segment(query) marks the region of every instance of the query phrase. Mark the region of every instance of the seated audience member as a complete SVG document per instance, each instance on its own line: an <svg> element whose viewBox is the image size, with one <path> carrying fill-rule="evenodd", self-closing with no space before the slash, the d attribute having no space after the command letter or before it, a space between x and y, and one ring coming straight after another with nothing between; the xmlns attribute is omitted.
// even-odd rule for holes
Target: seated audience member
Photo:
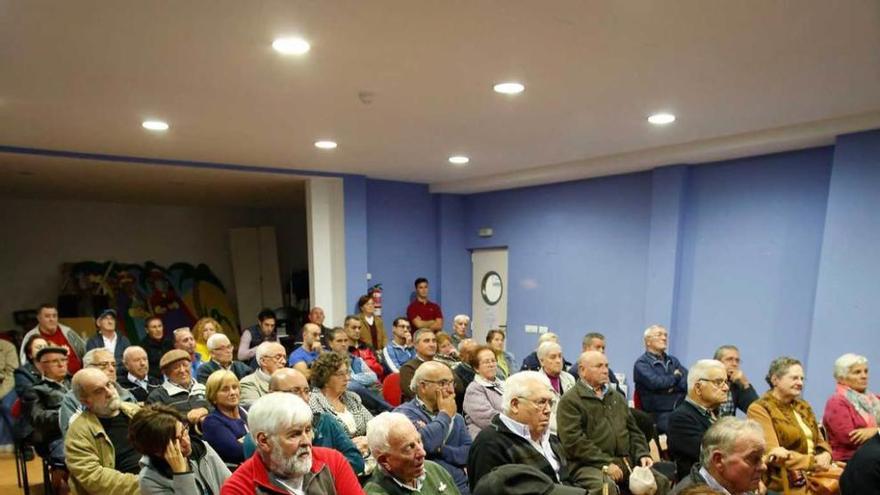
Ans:
<svg viewBox="0 0 880 495"><path fill-rule="evenodd" d="M22 349L26 357L18 368L13 372L14 380L14 387L18 397L23 397L25 391L40 381L42 377L42 372L38 369L35 357L36 352L49 345L47 341L40 336L36 334L25 340Z"/></svg>
<svg viewBox="0 0 880 495"><path fill-rule="evenodd" d="M494 417L502 411L502 395L504 391L504 383L497 376L497 366L494 351L486 346L479 346L471 355L470 364L476 371L473 381L468 385L463 402L463 411L470 436L474 439L481 430L489 427Z"/></svg>
<svg viewBox="0 0 880 495"><path fill-rule="evenodd" d="M576 386L564 394L558 406L557 417L559 438L570 466L572 482L594 494L601 493L605 480L603 468L608 467L607 475L614 483L609 484L610 493L619 493L618 485L626 486L629 467L642 466L651 468L653 462L646 440L629 411L624 396L609 389L608 366L605 355L597 351L587 351L578 358L580 380ZM657 493L663 495L670 490L670 481L655 469L651 469L658 487Z"/></svg>
<svg viewBox="0 0 880 495"><path fill-rule="evenodd" d="M414 282L416 297L407 308L407 317L410 321L412 327L415 332L421 329L425 328L435 332L443 330L443 315L440 306L428 299L429 291L429 286L427 278L419 277Z"/></svg>
<svg viewBox="0 0 880 495"><path fill-rule="evenodd" d="M322 447L330 448L342 452L356 474L364 473L365 463L364 454L356 447L351 438L340 423L330 416L313 410L313 444ZM270 386L270 392L282 392L295 394L309 404L311 400L308 381L302 373L297 370L289 368L281 368L272 375ZM251 437L250 446L246 440L245 456L249 458L255 448Z"/></svg>
<svg viewBox="0 0 880 495"><path fill-rule="evenodd" d="M525 357L520 368L520 371L524 371L529 370L534 371L538 371L542 368L538 356L538 349L544 342L552 342L559 343L557 334L551 332L547 332L540 335L535 350ZM563 369L571 368L572 364L563 358Z"/></svg>
<svg viewBox="0 0 880 495"><path fill-rule="evenodd" d="M748 408L748 417L758 422L762 427L769 455L773 458L768 468L769 479L768 490L782 492L781 466L786 468L792 494L801 494L806 492L806 487L801 485L800 480L805 485L806 470L817 472L827 471L833 474L831 448L819 431L819 427L810 405L800 397L803 389L804 377L803 368L798 360L788 357L780 357L772 361L766 378L770 390Z"/></svg>
<svg viewBox="0 0 880 495"><path fill-rule="evenodd" d="M246 422L248 413L240 406L240 390L238 378L231 372L227 370L217 370L206 380L206 398L215 408L204 419L202 428L204 440L213 447L223 461L229 464L236 465L244 461L242 442L247 432Z"/></svg>
<svg viewBox="0 0 880 495"><path fill-rule="evenodd" d="M413 336L414 347L416 354L415 358L403 364L400 369L400 388L403 402L411 400L414 396L413 390L409 387L415 372L420 365L425 362L432 361L437 351L436 337L433 331L429 329L422 329L415 332Z"/></svg>
<svg viewBox="0 0 880 495"><path fill-rule="evenodd" d="M173 338L165 335L163 322L159 316L152 316L147 318L145 322L146 332L146 336L141 343L148 356L150 376L161 379L162 378L160 366L160 362L165 353L174 348L174 342Z"/></svg>
<svg viewBox="0 0 880 495"><path fill-rule="evenodd" d="M479 483L475 486L474 495L542 494L555 495L584 495L586 491L577 487L561 485L556 483L548 476L533 466L516 464L500 466L496 468L490 473L482 477Z"/></svg>
<svg viewBox="0 0 880 495"><path fill-rule="evenodd" d="M243 378L253 372L249 366L239 361L233 360L233 346L227 336L220 333L211 336L208 340L207 346L212 358L200 366L197 372L197 380L201 383L205 383L210 375L219 370L226 370L231 372L239 379Z"/></svg>
<svg viewBox="0 0 880 495"><path fill-rule="evenodd" d="M116 363L113 354L105 348L95 348L85 353L82 360L84 369L97 369L106 375L120 400L127 403L137 403L137 399L127 390L117 383ZM59 409L59 425L62 435L66 435L71 422L77 414L83 410L83 406L78 399L74 391L70 390L65 394Z"/></svg>
<svg viewBox="0 0 880 495"><path fill-rule="evenodd" d="M380 352L387 344L387 337L383 320L380 316L375 314L375 305L371 294L367 294L359 297L357 304L359 312L356 318L360 321L359 334L358 338L352 341L359 342L367 346L376 352ZM348 318L344 324L348 326Z"/></svg>
<svg viewBox="0 0 880 495"><path fill-rule="evenodd" d="M513 373L516 369L514 357L512 353L505 350L505 343L506 335L501 329L495 329L489 331L486 337L486 341L488 345L495 352L499 370L499 378L505 379Z"/></svg>
<svg viewBox="0 0 880 495"><path fill-rule="evenodd" d="M114 383L101 369L86 367L75 374L72 380L72 392L84 408L73 420L65 437L66 465L70 473L69 482L75 493L92 494L139 494L138 477L140 456L133 448L127 436L131 419L140 408L137 404L121 402Z"/></svg>
<svg viewBox="0 0 880 495"><path fill-rule="evenodd" d="M335 450L312 446L312 412L307 404L293 394L275 392L262 397L253 404L249 412L248 426L257 447L257 453L242 464L225 483L221 491L222 495L252 495L256 493L288 494L299 493L314 495L334 494L339 495L354 495L363 493L354 472L343 456Z"/></svg>
<svg viewBox="0 0 880 495"><path fill-rule="evenodd" d="M198 370L203 363L201 355L195 352L195 341L193 335L188 327L182 327L174 330L172 333L174 340L173 349L182 350L188 354L191 368L191 374L194 378L197 376Z"/></svg>
<svg viewBox="0 0 880 495"><path fill-rule="evenodd" d="M50 303L42 303L37 310L37 317L38 325L29 331L23 336L22 341L26 342L32 335L39 335L48 342L51 347L63 347L68 350L67 359L68 373L73 374L81 368L81 357L85 352L85 342L76 331L69 327L59 323L57 307ZM20 351L19 362L26 362L24 345Z"/></svg>
<svg viewBox="0 0 880 495"><path fill-rule="evenodd" d="M450 337L455 348L457 349L462 341L471 337L470 332L470 316L463 314L458 314L453 319L453 331Z"/></svg>
<svg viewBox="0 0 880 495"><path fill-rule="evenodd" d="M878 434L880 422L880 397L868 390L868 360L864 356L848 353L839 357L834 363L834 377L837 383L836 391L828 400L825 407L823 421L832 450L832 456L835 461L847 461L862 444Z"/></svg>
<svg viewBox="0 0 880 495"><path fill-rule="evenodd" d="M241 334L237 356L239 360L252 367L256 366L254 359L257 346L265 341L278 342L276 326L276 315L271 309L265 308L259 312L257 318L259 323L245 329Z"/></svg>
<svg viewBox="0 0 880 495"><path fill-rule="evenodd" d="M449 335L441 331L435 334L437 345L437 351L434 357L434 360L445 364L453 370L462 363L457 351L455 348Z"/></svg>
<svg viewBox="0 0 880 495"><path fill-rule="evenodd" d="M364 405L372 414L391 409L390 405L381 396L381 388L378 378L362 359L352 354L348 335L344 328L335 328L331 331L330 350L344 356L348 357L349 361L348 367L350 375L348 383L348 390L358 395Z"/></svg>
<svg viewBox="0 0 880 495"><path fill-rule="evenodd" d="M739 349L735 346L731 345L724 345L715 350L714 359L723 363L726 368L729 389L727 393L727 399L719 408L719 416L735 416L737 409L745 413L751 403L758 399L757 393L740 367L741 362Z"/></svg>
<svg viewBox="0 0 880 495"><path fill-rule="evenodd" d="M362 360L376 376L379 381L383 380L385 373L384 368L378 358L375 350L368 344L360 340L363 336L363 323L356 315L348 315L344 321L344 328L349 340L349 352L353 358L358 358ZM386 338L382 338L383 345Z"/></svg>
<svg viewBox="0 0 880 495"><path fill-rule="evenodd" d="M103 348L108 350L113 356L116 362L122 362L124 350L131 345L128 339L124 336L118 333L116 327L116 318L117 312L113 309L105 309L97 315L95 322L97 329L97 333L86 341L86 352L94 349ZM123 375L123 369L119 368L116 373Z"/></svg>
<svg viewBox="0 0 880 495"><path fill-rule="evenodd" d="M646 351L635 363L634 367L633 378L641 402L642 410L653 415L659 433L666 433L669 414L683 401L687 391L687 369L681 365L678 359L666 353L668 342L668 333L665 327L658 325L652 325L644 331L644 340Z"/></svg>
<svg viewBox="0 0 880 495"><path fill-rule="evenodd" d="M306 323L302 328L302 345L291 352L290 356L287 362L289 367L295 368L308 377L310 366L323 350L321 340L321 330L319 326L312 323Z"/></svg>
<svg viewBox="0 0 880 495"><path fill-rule="evenodd" d="M177 410L161 405L144 406L132 419L129 429L129 439L134 448L143 455L139 477L140 492L144 495L218 495L224 483L232 474L212 447L197 437L189 435L189 424L186 418Z"/></svg>
<svg viewBox="0 0 880 495"><path fill-rule="evenodd" d="M676 462L677 479L682 479L691 471L691 467L699 461L701 441L704 433L720 417L718 409L727 397L728 385L725 365L715 360L699 360L691 368L688 375L688 395L669 417L668 444L671 457Z"/></svg>
<svg viewBox="0 0 880 495"><path fill-rule="evenodd" d="M195 342L195 352L199 354L203 362L208 362L211 358L211 353L207 344L208 339L215 334L220 333L224 333L221 325L215 319L208 317L203 317L198 320L193 327L192 331Z"/></svg>
<svg viewBox="0 0 880 495"><path fill-rule="evenodd" d="M698 493L686 491L698 486L706 486L715 490L719 493L733 495L756 495L761 492L762 478L767 469L763 459L765 444L762 427L752 420L722 417L707 430L703 437L700 453L700 460L687 475L680 480L673 491L672 495L682 495L686 493Z"/></svg>
<svg viewBox="0 0 880 495"><path fill-rule="evenodd" d="M452 372L445 364L431 361L423 363L415 372L411 385L415 398L400 405L395 411L404 414L412 421L419 433L428 459L438 463L451 474L460 492L465 495L469 494L467 475L465 471L468 453L472 440L467 430L463 417L457 413L453 386L454 382Z"/></svg>
<svg viewBox="0 0 880 495"><path fill-rule="evenodd" d="M310 396L310 407L315 411L333 418L342 426L362 453L368 452L366 437L366 424L373 416L361 402L359 396L347 389L350 378L350 359L345 355L334 352L322 354L313 365L310 381L312 389Z"/></svg>
<svg viewBox="0 0 880 495"><path fill-rule="evenodd" d="M426 459L426 453L419 433L405 415L393 412L384 412L372 420L368 426L367 437L372 454L379 466L365 486L365 492L370 495L405 495L409 493L436 494L447 493L451 495L459 493L451 475L439 465Z"/></svg>
<svg viewBox="0 0 880 495"><path fill-rule="evenodd" d="M875 434L859 448L849 460L840 478L841 495L880 495L880 436Z"/></svg>
<svg viewBox="0 0 880 495"><path fill-rule="evenodd" d="M13 435L13 429L14 419L11 413L11 408L17 398L13 390L14 384L14 373L19 367L18 352L13 344L4 339L0 339L0 422L0 451L4 451L9 452L14 450Z"/></svg>
<svg viewBox="0 0 880 495"><path fill-rule="evenodd" d="M461 364L454 369L453 373L455 380L455 387L456 403L458 410L463 410L463 403L467 388L473 380L476 374L475 370L470 363L473 358L473 354L479 346L474 339L463 339L459 346L458 351L462 360Z"/></svg>
<svg viewBox="0 0 880 495"><path fill-rule="evenodd" d="M408 361L415 357L415 351L413 347L406 342L411 338L410 331L411 327L409 322L406 318L398 317L393 321L392 332L392 339L385 347L382 352L384 359L386 365L392 373L399 373L402 366Z"/></svg>
<svg viewBox="0 0 880 495"><path fill-rule="evenodd" d="M259 367L254 373L246 376L240 380L241 398L242 404L247 407L258 398L268 393L270 381L272 374L278 370L284 368L286 356L286 351L282 344L275 342L263 342L257 347L255 357Z"/></svg>
<svg viewBox="0 0 880 495"><path fill-rule="evenodd" d="M64 448L59 419L60 408L65 396L70 390L67 359L68 351L66 347L47 346L36 352L36 361L42 373L41 380L25 392L21 399L23 417L27 418L33 430L32 440L39 455L55 466L64 466Z"/></svg>
<svg viewBox="0 0 880 495"><path fill-rule="evenodd" d="M533 466L558 484L569 481L565 455L558 438L550 433L549 427L552 404L556 400L549 381L546 376L538 372L527 371L514 374L505 381L501 412L492 419L491 424L476 436L468 454L467 469L470 487L475 487L482 478L496 468L508 464L519 464Z"/></svg>
<svg viewBox="0 0 880 495"><path fill-rule="evenodd" d="M165 382L148 396L147 402L151 404L163 404L173 408L184 414L192 425L200 427L204 419L213 408L205 397L205 386L193 380L191 371L190 354L183 350L175 349L165 353L160 363L160 367L166 378Z"/></svg>
<svg viewBox="0 0 880 495"><path fill-rule="evenodd" d="M540 365L540 372L548 377L555 397L553 404L553 408L551 412L550 431L553 435L557 435L557 414L556 407L562 395L570 389L574 387L576 381L574 377L567 372L563 370L564 364L561 347L558 343L551 340L543 343L538 347L537 354Z"/></svg>
<svg viewBox="0 0 880 495"><path fill-rule="evenodd" d="M308 322L318 325L321 331L321 336L320 341L324 347L328 347L329 333L331 328L324 325L325 319L325 314L323 309L319 307L312 307L308 315Z"/></svg>
<svg viewBox="0 0 880 495"><path fill-rule="evenodd" d="M118 384L134 396L137 401L141 403L145 402L149 394L162 384L161 380L149 374L149 363L147 354L143 348L139 346L130 346L123 352L123 362L127 373L118 379Z"/></svg>

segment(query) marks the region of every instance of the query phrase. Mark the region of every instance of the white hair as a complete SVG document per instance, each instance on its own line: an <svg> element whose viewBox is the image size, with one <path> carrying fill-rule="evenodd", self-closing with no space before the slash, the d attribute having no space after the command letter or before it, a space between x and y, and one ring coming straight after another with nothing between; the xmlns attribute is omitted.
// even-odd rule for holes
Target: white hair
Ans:
<svg viewBox="0 0 880 495"><path fill-rule="evenodd" d="M251 406L248 412L248 428L255 438L258 431L270 436L276 435L295 425L310 425L312 420L312 412L309 406L299 397L294 394L282 392L273 392L258 398Z"/></svg>
<svg viewBox="0 0 880 495"><path fill-rule="evenodd" d="M726 368L724 364L717 360L713 359L702 359L694 363L688 372L687 382L688 390L692 390L697 382L702 379L707 379L709 370L714 369L719 369L726 375Z"/></svg>
<svg viewBox="0 0 880 495"><path fill-rule="evenodd" d="M846 353L835 360L833 374L834 378L840 380L845 378L853 366L860 365L867 365L868 361L866 357L852 353Z"/></svg>
<svg viewBox="0 0 880 495"><path fill-rule="evenodd" d="M102 352L106 353L115 358L112 352L103 347L99 347L90 350L84 354L82 359L83 367L91 367L95 360L95 355Z"/></svg>
<svg viewBox="0 0 880 495"><path fill-rule="evenodd" d="M467 315L463 314L457 314L453 319L453 323L458 323L462 321L469 323L471 318Z"/></svg>
<svg viewBox="0 0 880 495"><path fill-rule="evenodd" d="M549 354L553 352L561 352L562 348L557 342L547 341L540 344L536 352L539 361L543 361L547 356Z"/></svg>
<svg viewBox="0 0 880 495"><path fill-rule="evenodd" d="M543 373L536 371L520 371L507 378L504 383L502 397L502 410L505 414L509 414L511 401L515 398L528 398L527 395L532 384L537 383L548 388L552 392L552 386L548 377Z"/></svg>
<svg viewBox="0 0 880 495"><path fill-rule="evenodd" d="M206 342L206 345L209 351L214 351L218 347L224 343L231 344L231 342L227 336L221 333L216 333L211 335Z"/></svg>
<svg viewBox="0 0 880 495"><path fill-rule="evenodd" d="M402 425L413 425L408 417L401 413L397 412L390 412L386 411L378 415L369 421L367 425L366 435L368 444L373 457L377 459L379 455L390 451L389 437L395 426Z"/></svg>
<svg viewBox="0 0 880 495"><path fill-rule="evenodd" d="M123 363L125 363L134 352L139 351L143 352L146 356L146 351L142 347L135 345L131 345L124 350L123 355Z"/></svg>
<svg viewBox="0 0 880 495"><path fill-rule="evenodd" d="M448 369L447 365L438 361L425 361L415 371L410 384L411 391L417 392L419 384L427 378L426 375L430 374L433 371L444 368L444 367Z"/></svg>
<svg viewBox="0 0 880 495"><path fill-rule="evenodd" d="M644 332L643 338L646 340L650 337L656 332L660 331L660 330L669 332L664 326L655 324L648 327Z"/></svg>
<svg viewBox="0 0 880 495"><path fill-rule="evenodd" d="M255 354L255 358L258 364L259 364L263 357L265 357L270 351L270 350L276 346L280 346L283 350L284 349L283 345L278 342L265 341L260 344L256 347Z"/></svg>
<svg viewBox="0 0 880 495"><path fill-rule="evenodd" d="M184 332L184 331L189 333L192 334L191 328L189 327L180 327L172 331L175 339L176 340L179 335L180 334Z"/></svg>
<svg viewBox="0 0 880 495"><path fill-rule="evenodd" d="M545 342L558 342L558 337L555 333L551 332L547 332L542 334L538 338L538 345L539 345Z"/></svg>
<svg viewBox="0 0 880 495"><path fill-rule="evenodd" d="M731 417L722 417L712 424L704 434L701 443L700 462L702 466L707 467L711 465L710 461L713 452L720 451L725 457L734 454L737 440L750 433L764 444L764 433L760 424L754 420L750 419Z"/></svg>

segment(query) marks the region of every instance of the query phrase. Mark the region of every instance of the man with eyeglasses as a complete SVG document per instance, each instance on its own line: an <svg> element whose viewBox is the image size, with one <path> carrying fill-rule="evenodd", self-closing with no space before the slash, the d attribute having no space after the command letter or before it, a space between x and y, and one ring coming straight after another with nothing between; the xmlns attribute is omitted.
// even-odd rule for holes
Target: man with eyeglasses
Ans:
<svg viewBox="0 0 880 495"><path fill-rule="evenodd" d="M233 360L233 346L227 336L221 333L217 333L208 338L206 345L211 355L211 359L200 366L196 373L197 382L205 384L212 373L221 369L231 371L240 380L254 371L249 366L241 361Z"/></svg>
<svg viewBox="0 0 880 495"><path fill-rule="evenodd" d="M117 381L116 362L112 353L104 348L98 348L88 351L83 357L84 369L94 369L103 373L108 378L120 400L127 403L136 404L137 400L131 392L120 385ZM70 425L83 410L83 406L74 391L70 390L65 395L62 401L59 412L59 426L62 434L66 435Z"/></svg>
<svg viewBox="0 0 880 495"><path fill-rule="evenodd" d="M119 335L117 331L116 310L112 309L106 309L97 314L95 322L97 330L95 335L88 339L86 343L86 352L94 349L103 348L109 351L117 362L122 362L124 350L130 346L129 340L124 335ZM124 374L124 368L120 367L116 373L121 376Z"/></svg>
<svg viewBox="0 0 880 495"><path fill-rule="evenodd" d="M572 482L594 494L601 493L606 486L612 495L620 492L618 485L626 486L631 468L638 466L651 468L653 462L646 440L629 410L624 396L609 389L608 362L604 354L597 351L588 351L581 354L578 360L580 379L574 387L564 394L557 408L558 434L570 468ZM669 493L670 481L656 470L652 468L659 495Z"/></svg>
<svg viewBox="0 0 880 495"><path fill-rule="evenodd" d="M403 317L398 317L393 321L392 332L392 340L385 347L382 351L385 363L392 373L399 373L402 366L408 361L415 358L415 349L407 343L411 338L411 326L408 320Z"/></svg>
<svg viewBox="0 0 880 495"><path fill-rule="evenodd" d="M691 368L688 377L688 394L684 401L669 417L668 444L671 455L676 464L677 478L682 479L691 471L691 467L699 460L701 442L704 434L720 416L718 408L726 400L729 387L726 369L722 362L711 359L698 360Z"/></svg>
<svg viewBox="0 0 880 495"><path fill-rule="evenodd" d="M533 466L546 475L557 484L569 482L565 456L558 438L551 435L549 427L555 400L555 395L548 377L540 372L532 371L522 371L511 376L504 383L504 391L502 397L502 412L494 417L489 427L482 430L473 441L468 457L468 473L470 486L473 491L481 478L499 466L510 464L521 464Z"/></svg>
<svg viewBox="0 0 880 495"><path fill-rule="evenodd" d="M436 361L428 361L422 363L415 371L411 384L411 390L415 394L415 398L400 405L395 411L407 416L419 432L428 459L441 465L451 474L460 492L464 495L469 495L468 477L465 470L472 441L462 416L458 414L455 399L453 374L450 368L444 364Z"/></svg>
<svg viewBox="0 0 880 495"><path fill-rule="evenodd" d="M37 351L35 359L42 374L41 380L25 392L22 398L22 408L24 417L28 419L33 429L32 440L38 454L55 466L64 466L64 448L59 419L60 408L65 395L70 389L70 377L67 372L68 368L68 351L67 347L48 346Z"/></svg>
<svg viewBox="0 0 880 495"><path fill-rule="evenodd" d="M240 380L240 391L242 404L246 407L255 401L260 397L269 393L271 376L278 370L284 368L286 357L286 351L282 344L275 342L264 342L257 346L255 357L259 368L253 373L246 376Z"/></svg>

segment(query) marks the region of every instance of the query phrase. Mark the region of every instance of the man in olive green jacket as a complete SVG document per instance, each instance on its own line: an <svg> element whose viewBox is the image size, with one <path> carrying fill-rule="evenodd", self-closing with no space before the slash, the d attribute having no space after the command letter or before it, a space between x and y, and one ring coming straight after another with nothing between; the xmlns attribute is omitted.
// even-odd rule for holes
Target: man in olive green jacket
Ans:
<svg viewBox="0 0 880 495"><path fill-rule="evenodd" d="M639 466L651 467L653 463L645 438L629 411L624 398L621 394L611 392L608 387L608 362L604 355L597 351L586 351L578 359L578 369L581 380L564 394L558 406L557 416L558 434L569 463L572 481L577 485L587 489L590 494L600 494L604 485L608 485L610 494L619 493L618 484L624 485L628 480L630 469ZM670 482L662 474L652 469L658 488L657 495L663 495L669 492ZM602 471L607 468L607 474Z"/></svg>

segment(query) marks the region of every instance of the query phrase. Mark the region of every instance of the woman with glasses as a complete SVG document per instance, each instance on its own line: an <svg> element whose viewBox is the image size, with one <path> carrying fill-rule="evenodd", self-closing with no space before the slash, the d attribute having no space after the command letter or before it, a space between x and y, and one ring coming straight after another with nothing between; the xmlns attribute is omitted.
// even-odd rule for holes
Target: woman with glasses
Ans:
<svg viewBox="0 0 880 495"><path fill-rule="evenodd" d="M497 376L497 363L494 350L486 346L478 346L471 355L470 364L476 372L474 379L467 387L463 402L463 410L468 430L472 438L476 438L479 432L490 425L493 417L502 411L503 382Z"/></svg>
<svg viewBox="0 0 880 495"><path fill-rule="evenodd" d="M823 436L811 407L801 396L804 384L804 370L799 360L789 357L781 357L772 361L766 379L771 389L748 407L748 417L760 423L764 431L768 456L768 490L783 492L783 475L787 478L788 493L794 495L809 494L807 477L823 472L840 474L837 468L832 466L831 448Z"/></svg>
<svg viewBox="0 0 880 495"><path fill-rule="evenodd" d="M211 446L196 437L189 437L189 427L186 418L179 412L166 406L154 405L145 407L134 416L129 427L129 440L134 448L143 455L139 483L141 491L144 495L174 494L179 495L219 495L222 484L232 474Z"/></svg>
<svg viewBox="0 0 880 495"><path fill-rule="evenodd" d="M834 376L837 382L836 392L826 402L823 420L832 450L832 455L835 461L848 461L860 446L878 434L880 422L880 397L868 389L868 361L866 357L850 353L839 356L834 365Z"/></svg>
<svg viewBox="0 0 880 495"><path fill-rule="evenodd" d="M370 454L366 438L366 427L368 422L373 416L363 405L358 395L347 390L350 377L350 360L347 356L334 352L324 352L312 364L310 379L312 390L309 403L313 411L330 416L340 423L365 458Z"/></svg>

